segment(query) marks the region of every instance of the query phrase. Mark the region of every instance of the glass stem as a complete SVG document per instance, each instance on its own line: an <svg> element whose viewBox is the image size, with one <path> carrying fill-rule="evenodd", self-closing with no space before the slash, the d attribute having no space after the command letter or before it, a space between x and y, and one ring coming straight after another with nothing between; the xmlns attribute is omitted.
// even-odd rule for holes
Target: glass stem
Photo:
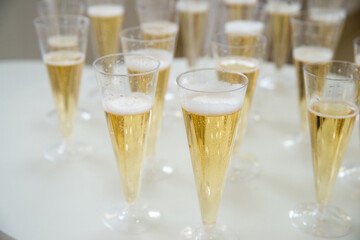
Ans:
<svg viewBox="0 0 360 240"><path fill-rule="evenodd" d="M214 235L215 227L217 225L213 224L209 225L210 224L203 224L204 230L204 232L205 236L210 237Z"/></svg>
<svg viewBox="0 0 360 240"><path fill-rule="evenodd" d="M135 213L136 207L136 202L126 202L126 207L125 205L124 211L125 215L131 216Z"/></svg>
<svg viewBox="0 0 360 240"><path fill-rule="evenodd" d="M58 150L57 149L58 153L58 154L65 155L69 158L72 153L72 138L63 138L62 142Z"/></svg>

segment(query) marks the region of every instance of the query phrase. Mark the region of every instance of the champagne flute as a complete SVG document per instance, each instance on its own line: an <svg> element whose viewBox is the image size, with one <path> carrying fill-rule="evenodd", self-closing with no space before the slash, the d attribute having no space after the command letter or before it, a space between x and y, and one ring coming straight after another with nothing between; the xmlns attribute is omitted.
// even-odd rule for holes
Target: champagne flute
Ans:
<svg viewBox="0 0 360 240"><path fill-rule="evenodd" d="M302 6L302 0L267 0L265 8L265 21L268 23L266 29L266 36L268 40L268 48L270 59L274 61L275 67L275 73L268 81L267 88L271 90L281 89L284 85L281 80L282 80L281 71L284 65L288 59L290 54L291 44L291 27L290 18L300 13Z"/></svg>
<svg viewBox="0 0 360 240"><path fill-rule="evenodd" d="M358 160L359 159L351 161L345 162L342 166L340 171L339 176L342 180L344 182L354 190L354 196L360 198L360 164ZM360 36L354 39L354 58L355 64L357 64L360 68ZM360 128L359 126L359 130L360 132Z"/></svg>
<svg viewBox="0 0 360 240"><path fill-rule="evenodd" d="M260 64L265 52L266 42L266 38L262 35L243 35L224 33L219 33L214 36L214 40L212 42L212 53L217 67L240 72L244 74L249 79L244 102L241 113L238 130L235 141L234 152L232 156L232 161L229 176L232 181L249 179L255 176L259 173L260 168L256 158L250 154L245 154L240 151L242 142L246 129L248 117L250 110L260 68Z"/></svg>
<svg viewBox="0 0 360 240"><path fill-rule="evenodd" d="M93 65L98 83L101 89L102 102L113 147L121 180L126 202L125 207L112 207L105 212L103 219L104 224L111 229L127 233L139 233L150 229L152 225L152 221L160 218L160 213L153 211L149 214L145 209L137 208L136 203L138 197L143 166L143 162L148 135L148 130L153 107L158 73L160 62L154 58L146 55L128 54L113 54L96 59Z"/></svg>
<svg viewBox="0 0 360 240"><path fill-rule="evenodd" d="M204 68L185 72L178 76L177 80L185 127L187 134L188 144L192 162L193 170L201 213L203 226L198 228L186 228L181 234L182 239L236 239L235 235L225 228L216 226L216 220L222 196L222 192L231 155L237 129L242 114L241 110L243 105L248 80L246 76L239 72L226 69L214 68Z"/></svg>
<svg viewBox="0 0 360 240"><path fill-rule="evenodd" d="M214 0L178 0L176 6L176 12L177 10L179 24L182 40L184 54L187 60L189 68L194 68L198 63L199 57L206 55L209 41L208 40L212 34L213 24L212 16L214 15L213 10L216 7L212 7Z"/></svg>
<svg viewBox="0 0 360 240"><path fill-rule="evenodd" d="M125 0L86 0L87 8L87 14L90 20L91 24L92 40L94 52L95 57L101 57L110 54L118 53L120 49L118 34L122 27L125 10Z"/></svg>
<svg viewBox="0 0 360 240"><path fill-rule="evenodd" d="M40 48L42 54L43 60L46 65L59 120L62 132L63 142L46 150L44 154L46 159L53 161L59 161L77 157L82 153L86 152L91 149L84 145L72 143L73 130L77 107L82 69L84 62L87 43L87 38L89 21L86 17L74 15L57 15L55 16L47 16L39 17L34 20L34 24L37 32ZM52 39L59 37L69 37L73 38L76 44L66 49L52 46Z"/></svg>
<svg viewBox="0 0 360 240"><path fill-rule="evenodd" d="M144 29L148 29L147 33L144 34L144 38L157 40L158 39L168 38L176 34L176 40L178 39L179 35L177 19L175 12L176 0L154 0L150 1L146 0L136 0L136 8L140 24ZM176 84L175 80L169 79L167 90L165 95L165 99L166 103L164 107L169 106L169 111L164 113L170 112L170 116L177 117L181 116L181 112L179 110L178 101L176 91ZM174 48L176 50L176 42Z"/></svg>
<svg viewBox="0 0 360 240"><path fill-rule="evenodd" d="M85 7L84 3L80 1L60 0L53 0L49 1L44 0L37 2L37 8L38 16L60 15L64 14L73 15L83 15L84 13ZM77 40L71 36L58 36L48 40L54 48L55 47L64 48L64 49L74 47L76 44ZM50 123L57 124L57 120L58 118L57 113L55 109L49 111L46 115L46 121ZM78 113L81 120L87 121L91 119L91 113L82 107L78 107Z"/></svg>
<svg viewBox="0 0 360 240"><path fill-rule="evenodd" d="M308 132L308 117L305 92L305 87L303 67L306 64L312 62L326 62L333 59L334 53L341 31L342 25L342 21L335 21L331 22L327 21L319 21L318 19L314 19L314 15L311 13L304 13L291 17L293 48L293 56L297 82L297 88L299 107L299 113L301 124L300 132L291 138L284 141L284 147L290 147L296 144L304 143L305 137L304 137ZM321 14L316 16L320 18Z"/></svg>
<svg viewBox="0 0 360 240"><path fill-rule="evenodd" d="M86 13L90 20L91 26L91 32L92 52L95 58L101 57L109 54L120 53L120 46L118 34L122 27L124 18L125 10L125 0L85 0L86 6ZM97 95L99 94L95 86L89 92L88 96L89 100L93 100L98 101L100 97Z"/></svg>
<svg viewBox="0 0 360 240"><path fill-rule="evenodd" d="M151 140L147 146L146 155L145 178L152 180L158 180L163 178L172 174L174 169L168 161L160 160L156 157L156 152L157 142L160 132L163 114L164 102L170 70L173 59L176 36L171 26L163 26L160 31L165 32L174 33L169 36L157 38L157 30L151 27L142 25L143 26L134 27L125 29L120 32L120 38L123 50L126 52L150 55L154 57L160 61L157 89L156 90L154 106L152 112L152 117L150 127L149 137Z"/></svg>
<svg viewBox="0 0 360 240"><path fill-rule="evenodd" d="M347 234L351 229L351 218L339 209L328 205L334 185L336 181L341 164L356 121L356 118L359 113L359 100L360 68L353 63L338 61L311 63L304 66L305 90L306 91L308 114L312 148L314 175L316 189L317 203L300 204L296 209L290 211L289 215L292 225L297 229L318 237L339 237Z"/></svg>

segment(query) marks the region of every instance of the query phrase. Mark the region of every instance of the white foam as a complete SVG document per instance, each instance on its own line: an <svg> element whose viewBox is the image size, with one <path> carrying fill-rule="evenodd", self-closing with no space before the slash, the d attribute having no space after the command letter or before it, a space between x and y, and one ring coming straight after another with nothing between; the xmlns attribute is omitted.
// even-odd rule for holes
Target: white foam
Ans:
<svg viewBox="0 0 360 240"><path fill-rule="evenodd" d="M264 24L263 23L258 21L244 20L235 20L237 21L232 21L226 22L225 27L225 32L229 34L246 35L258 35L262 33L264 28Z"/></svg>
<svg viewBox="0 0 360 240"><path fill-rule="evenodd" d="M252 72L258 70L260 67L260 63L258 59L246 57L232 56L226 56L228 57L223 57L219 59L219 67L222 68L230 69L231 68L226 68L226 66L241 66L245 69L240 71L242 73Z"/></svg>
<svg viewBox="0 0 360 240"><path fill-rule="evenodd" d="M199 12L204 12L208 11L209 7L209 6L208 2L202 1L178 1L176 5L177 10L183 12L190 12L194 13Z"/></svg>
<svg viewBox="0 0 360 240"><path fill-rule="evenodd" d="M83 53L74 51L58 51L54 52L51 52L47 53L44 57L44 61L46 64L62 66L65 66L78 64L84 62L84 58L85 58Z"/></svg>
<svg viewBox="0 0 360 240"><path fill-rule="evenodd" d="M149 55L155 58L159 61L160 61L160 65L159 70L161 70L167 68L171 65L173 56L172 55L172 54L165 50L157 49L147 48L145 49L140 49L130 52L132 53L145 55Z"/></svg>
<svg viewBox="0 0 360 240"><path fill-rule="evenodd" d="M152 35L156 35L173 34L177 33L178 29L178 25L172 22L166 21L153 21L155 22L150 22L142 24L142 30L147 33Z"/></svg>
<svg viewBox="0 0 360 240"><path fill-rule="evenodd" d="M204 94L200 93L188 94L182 101L182 107L186 110L190 112L195 113L202 115L224 115L233 113L239 110L242 105L242 101L240 101L241 97L239 93L236 94L233 92L229 93L222 93Z"/></svg>
<svg viewBox="0 0 360 240"><path fill-rule="evenodd" d="M345 19L346 15L346 10L344 9L334 9L330 10L319 8L312 8L314 9L310 9L310 15L311 19L316 21L332 23L336 23L341 21Z"/></svg>
<svg viewBox="0 0 360 240"><path fill-rule="evenodd" d="M138 114L146 112L151 110L153 103L151 97L142 93L130 93L132 94L118 96L114 97L115 96L110 96L103 99L102 103L105 111L111 113L119 115L127 115Z"/></svg>
<svg viewBox="0 0 360 240"><path fill-rule="evenodd" d="M293 15L299 13L301 9L301 4L299 3L294 3L280 2L276 2L278 1L272 2L270 0L266 6L266 10L271 13L286 14Z"/></svg>
<svg viewBox="0 0 360 240"><path fill-rule="evenodd" d="M296 47L294 50L294 58L301 61L308 62L315 62L320 61L324 62L329 61L332 59L333 55L333 51L329 48L313 46L299 46L301 47Z"/></svg>
<svg viewBox="0 0 360 240"><path fill-rule="evenodd" d="M123 6L118 4L104 4L102 5L93 5L88 7L87 14L92 17L115 17L121 15L123 15L125 10Z"/></svg>
<svg viewBox="0 0 360 240"><path fill-rule="evenodd" d="M224 0L225 3L231 5L239 5L246 4L248 5L257 3L257 0Z"/></svg>
<svg viewBox="0 0 360 240"><path fill-rule="evenodd" d="M78 42L78 37L75 35L57 35L55 36L49 37L48 42L48 44L52 47L64 48L69 47L76 47Z"/></svg>
<svg viewBox="0 0 360 240"><path fill-rule="evenodd" d="M140 57L136 56L131 56L131 55L129 56L125 56L125 60L127 68L128 68L135 71L144 72L148 72L153 70L157 67L158 63L149 58Z"/></svg>

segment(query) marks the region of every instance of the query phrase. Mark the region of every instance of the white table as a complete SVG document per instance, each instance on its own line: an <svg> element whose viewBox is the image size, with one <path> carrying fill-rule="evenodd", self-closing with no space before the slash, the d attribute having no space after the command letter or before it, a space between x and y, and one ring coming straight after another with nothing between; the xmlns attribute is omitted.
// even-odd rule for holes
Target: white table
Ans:
<svg viewBox="0 0 360 240"><path fill-rule="evenodd" d="M86 160L61 163L52 163L45 160L42 154L44 149L60 140L60 131L58 126L49 124L44 121L45 113L54 107L45 69L42 61L0 61L0 137L0 230L17 239L87 239L175 239L181 229L188 225L199 225L201 220L185 132L182 120L165 113L164 124L159 143L159 155L173 162L176 171L172 177L160 182L152 183L143 183L140 196L140 204L146 203L162 212L162 221L151 231L145 234L133 236L124 236L105 227L101 221L103 211L112 205L123 202L121 186L103 113L99 102L88 97L89 91L95 86L92 69L88 66L84 69L80 101L80 105L91 111L93 118L88 122L77 122L75 129L75 139L82 140L94 146L94 154ZM244 142L243 150L256 154L262 167L261 175L252 181L241 183L226 183L217 223L228 225L242 239L262 240L267 239L304 240L318 239L297 231L292 228L288 219L288 211L301 202L315 201L315 194L310 151L300 147L285 148L282 142L298 129L298 120L294 73L292 67L287 67L284 72L290 87L282 94L257 88L253 109L262 116L259 122L250 120ZM331 203L339 207L353 217L353 233L339 239L360 240L360 200L352 197L351 189L339 180L334 189ZM358 126L357 125L344 161L359 159ZM177 74L183 70L185 65L183 60L176 60L169 81L174 81Z"/></svg>

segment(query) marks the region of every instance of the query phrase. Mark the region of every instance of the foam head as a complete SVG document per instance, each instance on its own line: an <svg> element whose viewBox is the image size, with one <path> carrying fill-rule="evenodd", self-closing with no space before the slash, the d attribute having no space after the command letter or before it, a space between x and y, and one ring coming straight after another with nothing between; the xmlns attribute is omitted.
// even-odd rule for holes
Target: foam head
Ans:
<svg viewBox="0 0 360 240"><path fill-rule="evenodd" d="M313 46L302 46L294 49L294 58L301 61L308 62L315 62L319 61L326 62L331 60L333 56L333 51L329 48Z"/></svg>
<svg viewBox="0 0 360 240"><path fill-rule="evenodd" d="M153 21L155 22L150 22L142 24L142 30L147 33L153 35L165 35L176 34L178 30L178 25L174 23L167 21Z"/></svg>
<svg viewBox="0 0 360 240"><path fill-rule="evenodd" d="M171 65L172 61L172 55L169 51L158 49L147 48L145 49L140 49L130 52L133 53L145 55L148 55L153 57L160 61L160 65L159 70L161 70L167 68Z"/></svg>
<svg viewBox="0 0 360 240"><path fill-rule="evenodd" d="M225 24L225 32L229 34L244 35L258 35L262 33L264 28L264 24L263 23L258 21L244 20L236 20L234 21L230 21Z"/></svg>
<svg viewBox="0 0 360 240"><path fill-rule="evenodd" d="M121 15L125 14L124 13L124 8L122 5L116 4L105 4L101 5L93 5L88 7L87 14L92 17L113 17Z"/></svg>
<svg viewBox="0 0 360 240"><path fill-rule="evenodd" d="M202 1L178 1L176 5L176 9L181 12L191 12L195 13L200 12L207 12L209 8L209 6L208 2Z"/></svg>
<svg viewBox="0 0 360 240"><path fill-rule="evenodd" d="M111 113L119 115L128 115L139 114L147 112L151 110L153 103L152 98L142 93L131 93L131 94L116 96L109 96L104 98L102 102L105 111Z"/></svg>

